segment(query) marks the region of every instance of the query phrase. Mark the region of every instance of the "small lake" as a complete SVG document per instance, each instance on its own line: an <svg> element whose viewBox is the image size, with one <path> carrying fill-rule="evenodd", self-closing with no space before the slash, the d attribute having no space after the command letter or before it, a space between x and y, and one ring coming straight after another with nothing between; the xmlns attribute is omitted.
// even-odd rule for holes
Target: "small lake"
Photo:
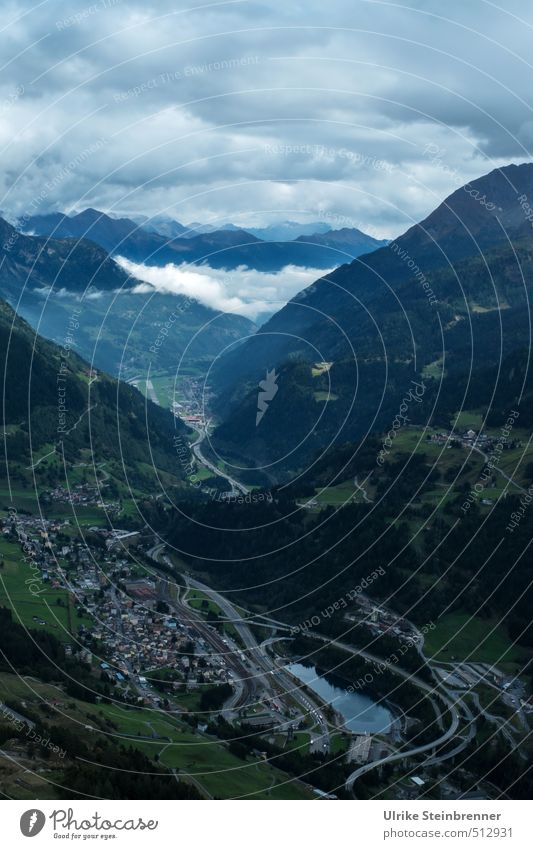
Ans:
<svg viewBox="0 0 533 849"><path fill-rule="evenodd" d="M377 704L367 695L357 692L347 692L339 681L338 687L332 684L317 672L316 668L297 663L291 663L286 666L287 670L299 679L344 717L346 727L352 731L362 733L367 732L371 733L386 732L391 725L392 717L389 711L381 705Z"/></svg>

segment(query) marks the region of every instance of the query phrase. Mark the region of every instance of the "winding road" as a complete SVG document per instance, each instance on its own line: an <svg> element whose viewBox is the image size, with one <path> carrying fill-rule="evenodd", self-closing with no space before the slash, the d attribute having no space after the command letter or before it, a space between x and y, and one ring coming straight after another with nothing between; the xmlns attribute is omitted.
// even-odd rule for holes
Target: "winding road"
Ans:
<svg viewBox="0 0 533 849"><path fill-rule="evenodd" d="M224 479L229 483L233 495L245 495L249 493L249 489L243 484L222 471L214 464L205 457L201 449L202 443L206 440L209 423L208 421L204 426L194 427L198 434L198 439L191 446L194 455L198 462L210 471L215 475Z"/></svg>

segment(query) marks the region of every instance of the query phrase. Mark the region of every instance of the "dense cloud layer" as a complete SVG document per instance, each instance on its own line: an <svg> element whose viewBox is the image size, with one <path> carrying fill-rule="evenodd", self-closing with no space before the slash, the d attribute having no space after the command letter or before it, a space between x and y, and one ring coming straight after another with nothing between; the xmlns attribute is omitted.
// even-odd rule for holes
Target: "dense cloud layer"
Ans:
<svg viewBox="0 0 533 849"><path fill-rule="evenodd" d="M262 272L242 267L227 272L205 266L169 264L163 267L148 266L131 262L123 258L119 258L120 265L133 277L143 282L135 290L141 292L156 290L161 293L186 295L195 298L213 309L243 315L255 321L263 321L279 310L295 295L314 281L328 274L322 269L307 268L289 265L278 272Z"/></svg>
<svg viewBox="0 0 533 849"><path fill-rule="evenodd" d="M346 0L293 2L189 2L182 8L163 0L153 6L133 0L49 0L38 4L9 0L3 6L1 40L3 63L0 89L1 209L19 215L92 206L112 211L154 214L165 212L181 220L236 221L242 225L267 223L274 217L315 220L320 213L380 236L392 236L425 214L460 181L465 182L503 163L529 160L533 134L531 49L533 10L520 0L508 0L505 12L486 0L394 3Z"/></svg>

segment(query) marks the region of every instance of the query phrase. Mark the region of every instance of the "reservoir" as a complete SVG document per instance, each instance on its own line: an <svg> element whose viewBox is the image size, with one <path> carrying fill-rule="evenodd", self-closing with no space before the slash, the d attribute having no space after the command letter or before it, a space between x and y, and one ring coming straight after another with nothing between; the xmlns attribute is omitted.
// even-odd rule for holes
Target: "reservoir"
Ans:
<svg viewBox="0 0 533 849"><path fill-rule="evenodd" d="M344 717L346 727L353 732L360 733L368 732L373 733L386 732L391 725L392 717L389 711L383 706L374 702L371 697L359 692L349 692L343 688L341 680L337 686L331 683L318 673L314 667L296 663L287 664L286 669L305 684Z"/></svg>

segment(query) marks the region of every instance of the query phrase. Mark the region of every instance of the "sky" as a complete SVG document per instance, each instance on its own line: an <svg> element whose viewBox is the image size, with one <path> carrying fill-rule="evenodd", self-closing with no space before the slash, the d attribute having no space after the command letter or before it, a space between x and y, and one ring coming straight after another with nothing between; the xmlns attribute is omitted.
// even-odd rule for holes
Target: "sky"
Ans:
<svg viewBox="0 0 533 849"><path fill-rule="evenodd" d="M0 98L0 209L10 217L93 207L117 214L168 215L179 220L261 226L274 220L329 221L333 227L355 226L377 237L392 238L429 213L450 191L504 163L530 161L533 144L532 70L533 6L520 0L506 0L505 9L485 0L421 0L399 3L364 0L290 0L233 0L213 3L122 0L15 2L2 2Z"/></svg>

